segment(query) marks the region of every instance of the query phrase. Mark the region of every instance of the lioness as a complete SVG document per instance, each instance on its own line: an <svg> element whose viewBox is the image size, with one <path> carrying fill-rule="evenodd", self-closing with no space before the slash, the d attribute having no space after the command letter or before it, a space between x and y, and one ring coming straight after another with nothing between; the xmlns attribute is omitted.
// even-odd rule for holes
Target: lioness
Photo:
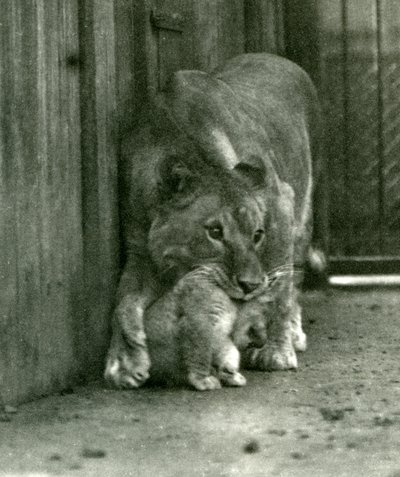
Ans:
<svg viewBox="0 0 400 477"><path fill-rule="evenodd" d="M279 292L274 295L273 310L266 322L267 336L265 345L248 356L249 366L264 370L297 368L296 349L305 349L305 336L301 329L301 316L294 285L293 266L302 264L308 252L311 235L312 155L315 164L317 157L316 132L320 121L318 103L313 86L305 72L290 61L268 54L249 54L234 58L211 75L197 71L181 71L174 74L167 90L152 109L138 119L133 132L125 139L123 147L123 162L122 219L127 258L121 279L113 323L113 334L105 372L106 379L118 387L136 388L148 379L150 364L143 321L146 309L171 289L174 283L191 270L216 263L227 277L226 293L236 300L243 300L264 286L264 276L278 269Z"/></svg>

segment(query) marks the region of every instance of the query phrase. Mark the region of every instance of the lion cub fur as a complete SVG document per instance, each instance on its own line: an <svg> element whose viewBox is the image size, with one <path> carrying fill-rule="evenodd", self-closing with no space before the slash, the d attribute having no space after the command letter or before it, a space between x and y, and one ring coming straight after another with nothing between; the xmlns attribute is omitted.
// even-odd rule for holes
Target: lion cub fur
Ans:
<svg viewBox="0 0 400 477"><path fill-rule="evenodd" d="M242 386L246 384L246 379L239 371L240 351L253 347L262 346L266 339L265 321L260 306L265 310L270 301L265 293L240 304L234 302L220 286L222 274L218 267L210 265L200 267L190 272L180 279L174 288L149 308L145 317L145 328L151 363L150 372L151 380L168 384L189 384L200 391L218 389L221 385L232 386Z"/></svg>

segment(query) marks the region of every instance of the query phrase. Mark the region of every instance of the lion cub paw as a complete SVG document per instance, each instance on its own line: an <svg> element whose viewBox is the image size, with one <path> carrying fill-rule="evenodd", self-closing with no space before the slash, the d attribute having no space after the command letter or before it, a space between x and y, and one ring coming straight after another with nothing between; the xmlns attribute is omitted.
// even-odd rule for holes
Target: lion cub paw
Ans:
<svg viewBox="0 0 400 477"><path fill-rule="evenodd" d="M238 387L247 385L246 384L246 378L240 373L236 371L233 372L225 370L221 370L218 374L220 380L224 385L229 386Z"/></svg>
<svg viewBox="0 0 400 477"><path fill-rule="evenodd" d="M111 385L118 388L127 389L136 389L143 385L149 378L150 362L146 352L145 358L141 359L139 363L135 360L125 354L123 354L117 358L113 357L108 358L104 375L106 381Z"/></svg>
<svg viewBox="0 0 400 477"><path fill-rule="evenodd" d="M271 348L264 348L260 350L256 356L255 356L257 368L263 370L280 370L297 369L298 366L297 361L297 357L294 349L287 349L283 350Z"/></svg>
<svg viewBox="0 0 400 477"><path fill-rule="evenodd" d="M214 376L209 375L209 376L200 375L194 372L190 372L188 376L188 382L196 389L200 391L215 390L221 388L221 384L219 380Z"/></svg>

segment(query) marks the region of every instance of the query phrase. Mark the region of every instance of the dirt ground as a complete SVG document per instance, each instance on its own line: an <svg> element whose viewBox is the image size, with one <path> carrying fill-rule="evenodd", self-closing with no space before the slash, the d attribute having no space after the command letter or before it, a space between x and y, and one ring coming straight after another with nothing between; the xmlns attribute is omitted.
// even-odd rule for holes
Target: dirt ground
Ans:
<svg viewBox="0 0 400 477"><path fill-rule="evenodd" d="M0 475L123 476L252 476L380 476L400 477L400 289L334 290L309 293L304 297L304 327L309 339L309 350L299 356L299 371L269 373L245 372L249 382L246 387L202 393L185 389L144 388L137 391L114 391L105 389L102 382L67 390L62 393L8 411L0 423Z"/></svg>

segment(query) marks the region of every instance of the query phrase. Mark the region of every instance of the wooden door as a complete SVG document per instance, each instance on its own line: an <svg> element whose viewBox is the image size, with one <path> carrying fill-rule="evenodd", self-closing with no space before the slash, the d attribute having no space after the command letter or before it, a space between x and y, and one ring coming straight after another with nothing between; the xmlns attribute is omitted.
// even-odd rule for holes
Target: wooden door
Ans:
<svg viewBox="0 0 400 477"><path fill-rule="evenodd" d="M135 64L136 72L136 83L141 85L136 96L143 96L143 92L151 96L163 91L169 78L173 72L182 69L199 69L205 71L210 71L228 59L245 51L244 0L204 0L200 2L193 0L135 0L136 14L135 23L136 31L134 48L137 59Z"/></svg>
<svg viewBox="0 0 400 477"><path fill-rule="evenodd" d="M396 0L335 0L301 1L287 2L288 35L289 41L288 52L291 57L306 67L316 81L326 117L326 153L328 161L329 198L330 254L336 262L353 262L353 270L361 262L380 264L386 263L387 270L398 271L400 252L400 35L400 3Z"/></svg>

